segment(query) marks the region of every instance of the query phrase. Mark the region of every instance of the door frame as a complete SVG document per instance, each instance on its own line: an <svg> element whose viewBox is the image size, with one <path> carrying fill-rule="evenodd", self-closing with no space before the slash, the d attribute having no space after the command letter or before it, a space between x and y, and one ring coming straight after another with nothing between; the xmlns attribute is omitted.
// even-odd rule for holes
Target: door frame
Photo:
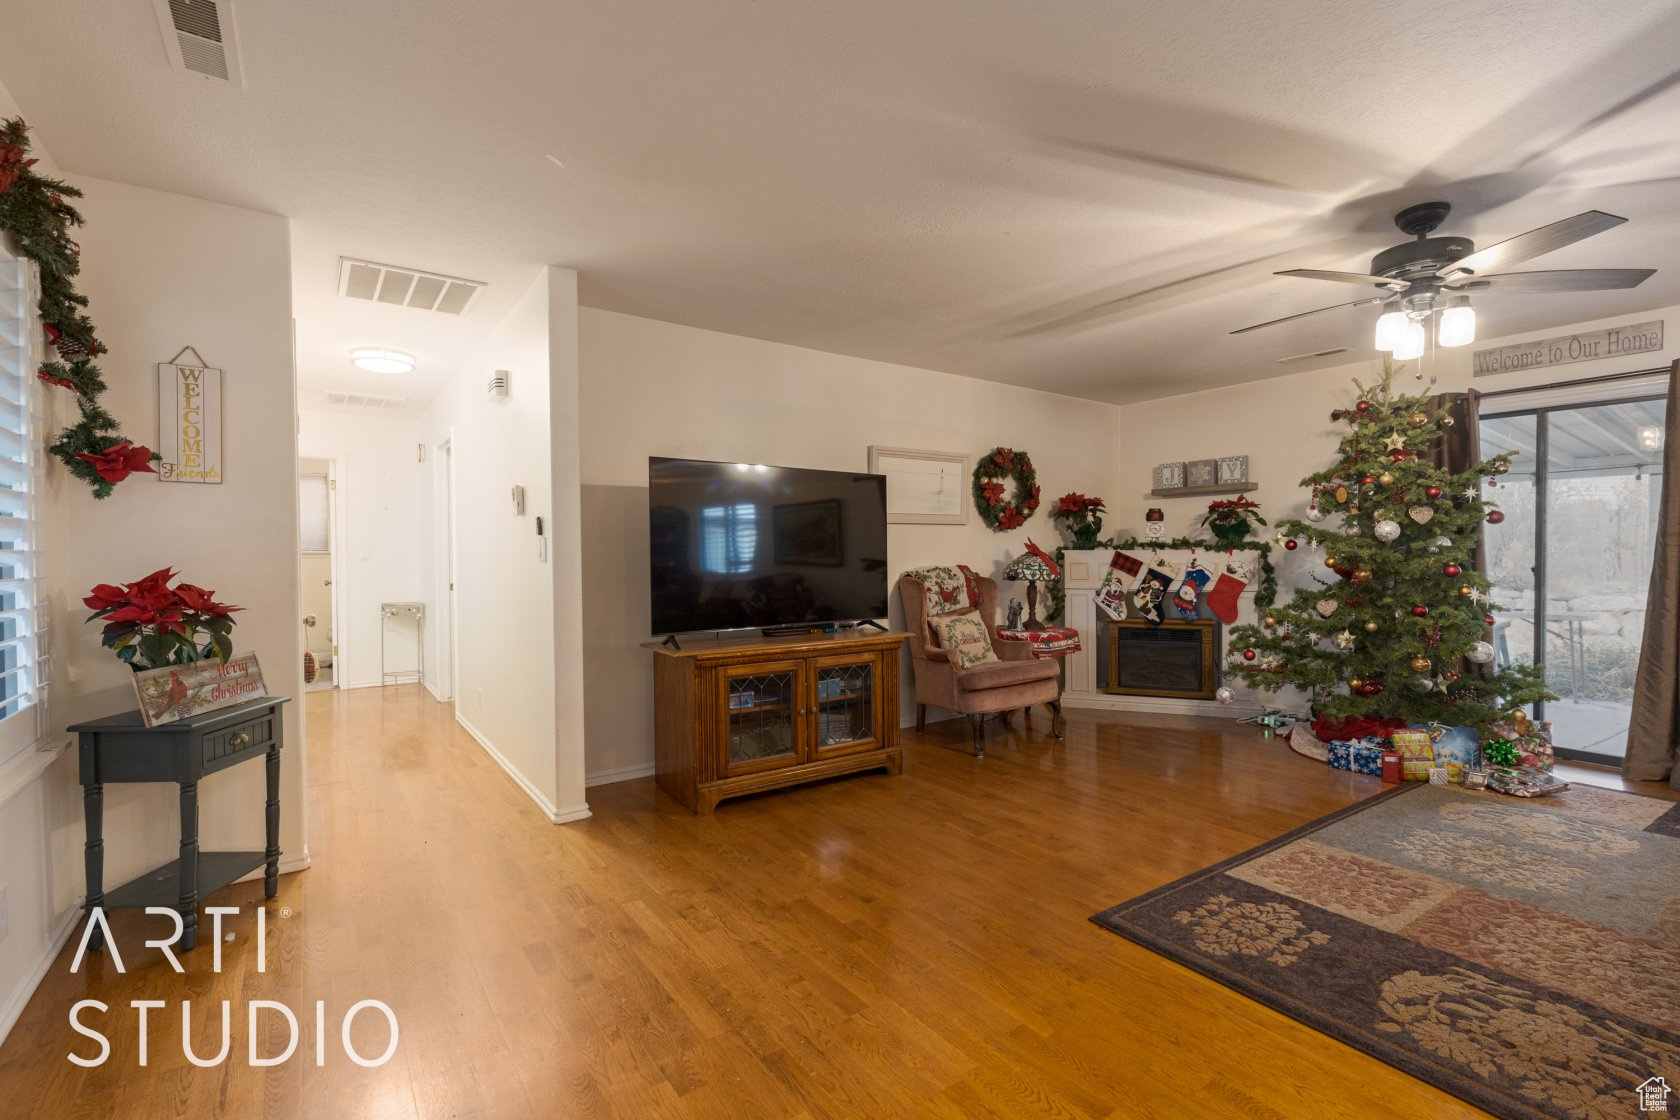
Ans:
<svg viewBox="0 0 1680 1120"><path fill-rule="evenodd" d="M434 447L433 493L435 510L433 542L435 568L434 593L439 670L435 682L427 682L427 686L439 702L457 702L459 693L458 621L456 611L456 594L452 587L457 571L457 493L454 457L455 434L452 427Z"/></svg>
<svg viewBox="0 0 1680 1120"><path fill-rule="evenodd" d="M333 616L334 669L332 687L339 690L346 687L344 668L348 660L347 622L348 568L346 521L347 464L348 458L345 452L334 450L313 450L300 445L297 457L299 462L293 476L301 476L301 464L304 459L325 460L329 465L329 549L332 584L330 597ZM299 577L301 589L301 549L299 549Z"/></svg>

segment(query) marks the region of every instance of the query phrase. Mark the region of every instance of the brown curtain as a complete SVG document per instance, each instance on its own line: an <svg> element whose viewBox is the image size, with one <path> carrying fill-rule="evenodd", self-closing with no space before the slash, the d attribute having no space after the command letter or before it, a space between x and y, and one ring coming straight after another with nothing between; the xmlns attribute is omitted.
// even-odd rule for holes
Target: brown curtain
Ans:
<svg viewBox="0 0 1680 1120"><path fill-rule="evenodd" d="M1450 418L1453 422L1440 428L1441 437L1429 453L1432 465L1456 474L1470 470L1480 459L1478 393L1470 391L1461 393L1444 393L1429 397L1428 410L1432 418L1443 420ZM1475 678L1491 677L1493 666L1461 659L1457 667L1462 676ZM1469 564L1474 570L1486 572L1483 530L1479 525ZM1491 627L1485 639L1492 641Z"/></svg>
<svg viewBox="0 0 1680 1120"><path fill-rule="evenodd" d="M1646 620L1637 675L1623 773L1632 780L1669 780L1671 787L1680 790L1680 767L1676 767L1677 744L1680 740L1680 548L1673 547L1680 532L1680 437L1680 360L1675 363L1669 383L1656 547L1646 605Z"/></svg>

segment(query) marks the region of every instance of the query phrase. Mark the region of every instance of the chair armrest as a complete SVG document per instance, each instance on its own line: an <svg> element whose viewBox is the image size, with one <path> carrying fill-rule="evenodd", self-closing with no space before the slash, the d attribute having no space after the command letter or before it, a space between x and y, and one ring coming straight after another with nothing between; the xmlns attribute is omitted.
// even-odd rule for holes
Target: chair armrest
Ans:
<svg viewBox="0 0 1680 1120"><path fill-rule="evenodd" d="M913 657L938 665L957 666L956 651L934 646L923 646L924 653L913 653Z"/></svg>

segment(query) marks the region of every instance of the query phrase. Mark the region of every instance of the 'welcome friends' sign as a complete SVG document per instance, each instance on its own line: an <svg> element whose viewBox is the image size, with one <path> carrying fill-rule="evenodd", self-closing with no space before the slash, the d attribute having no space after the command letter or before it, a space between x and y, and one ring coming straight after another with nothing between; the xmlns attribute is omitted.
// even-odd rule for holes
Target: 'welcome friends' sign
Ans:
<svg viewBox="0 0 1680 1120"><path fill-rule="evenodd" d="M159 367L159 453L162 457L156 468L160 479L167 482L198 483L221 483L223 479L222 458L222 369L162 362Z"/></svg>

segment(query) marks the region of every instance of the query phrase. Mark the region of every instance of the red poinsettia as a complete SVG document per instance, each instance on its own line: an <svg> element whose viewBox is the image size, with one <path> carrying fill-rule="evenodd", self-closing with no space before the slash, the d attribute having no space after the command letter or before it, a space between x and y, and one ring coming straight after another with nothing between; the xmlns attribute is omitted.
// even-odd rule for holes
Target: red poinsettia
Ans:
<svg viewBox="0 0 1680 1120"><path fill-rule="evenodd" d="M37 373L38 378L44 382L57 386L71 389L75 389L75 384L70 380L53 375L44 368Z"/></svg>
<svg viewBox="0 0 1680 1120"><path fill-rule="evenodd" d="M1000 448L993 456L993 462L999 467L1007 471L1013 469L1014 461L1014 454L1012 449Z"/></svg>
<svg viewBox="0 0 1680 1120"><path fill-rule="evenodd" d="M988 505L996 505L1001 501L1004 493L1004 487L1001 482L994 480L986 480L981 483L981 491Z"/></svg>
<svg viewBox="0 0 1680 1120"><path fill-rule="evenodd" d="M1101 515L1106 509L1103 499L1093 496L1088 497L1078 492L1070 492L1058 499L1051 513L1051 518L1062 520L1071 536L1073 548L1093 548L1101 537L1102 523Z"/></svg>
<svg viewBox="0 0 1680 1120"><path fill-rule="evenodd" d="M93 612L87 621L104 620L102 643L136 671L215 657L224 663L231 654L232 613L244 609L216 601L214 592L183 582L171 588L170 581L177 577L172 568L164 568L126 585L98 584L84 598L84 604Z"/></svg>
<svg viewBox="0 0 1680 1120"><path fill-rule="evenodd" d="M122 481L135 472L155 473L150 464L153 453L149 448L133 444L129 441L123 441L99 453L77 452L76 457L90 463L101 478L108 482L115 483Z"/></svg>
<svg viewBox="0 0 1680 1120"><path fill-rule="evenodd" d="M37 161L33 159L25 159L26 149L20 145L0 142L0 195L11 188L21 176L24 170L35 165Z"/></svg>
<svg viewBox="0 0 1680 1120"><path fill-rule="evenodd" d="M1062 517L1071 514L1095 512L1106 512L1104 500L1099 497L1088 497L1076 492L1071 492L1058 499L1056 508L1052 512L1052 517Z"/></svg>
<svg viewBox="0 0 1680 1120"><path fill-rule="evenodd" d="M1019 510L1012 506L1006 506L998 516L998 523L1001 530L1011 530L1022 525L1025 519Z"/></svg>

